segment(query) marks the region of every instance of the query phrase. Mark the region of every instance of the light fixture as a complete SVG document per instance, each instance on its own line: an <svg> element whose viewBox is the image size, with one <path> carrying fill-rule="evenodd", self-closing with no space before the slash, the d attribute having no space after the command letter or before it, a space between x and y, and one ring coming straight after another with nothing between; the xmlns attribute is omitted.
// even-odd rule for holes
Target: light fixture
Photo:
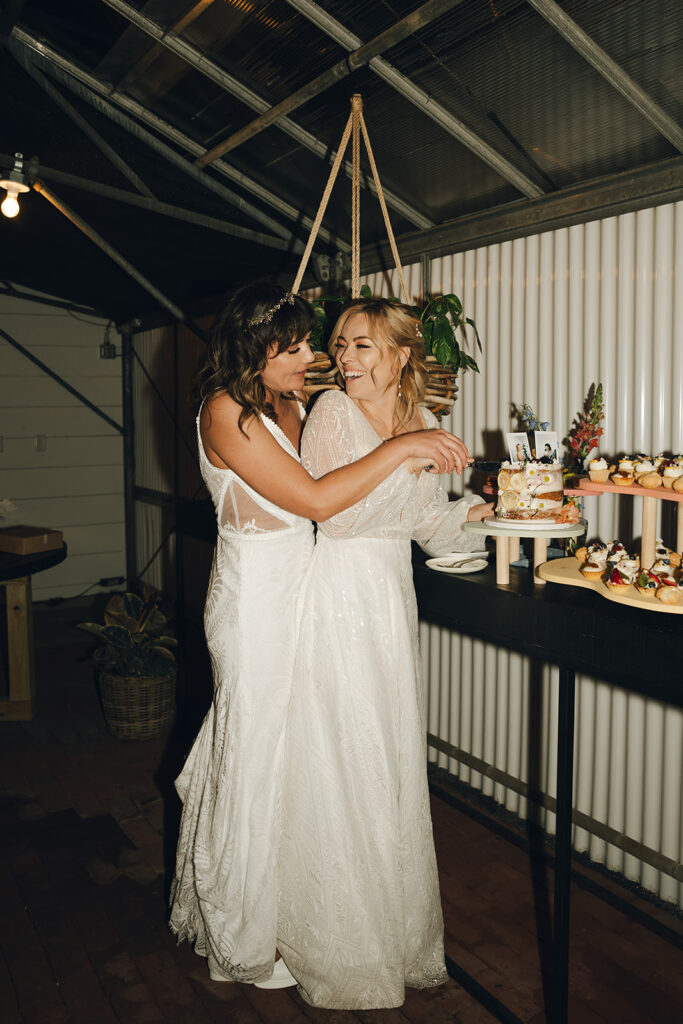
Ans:
<svg viewBox="0 0 683 1024"><path fill-rule="evenodd" d="M0 209L5 217L12 218L17 216L19 209L18 195L29 191L28 179L23 169L23 154L15 153L14 165L7 178L0 180L0 186L6 190L6 196L0 205Z"/></svg>

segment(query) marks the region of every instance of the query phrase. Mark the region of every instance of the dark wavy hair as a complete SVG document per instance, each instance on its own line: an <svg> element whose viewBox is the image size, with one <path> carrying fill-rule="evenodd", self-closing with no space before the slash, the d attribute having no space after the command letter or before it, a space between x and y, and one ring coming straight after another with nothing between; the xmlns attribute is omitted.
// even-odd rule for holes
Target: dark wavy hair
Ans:
<svg viewBox="0 0 683 1024"><path fill-rule="evenodd" d="M317 322L312 306L296 294L287 302L288 293L278 286L269 284L244 285L232 292L213 326L206 352L199 369L195 385L195 398L197 406L225 392L243 408L238 420L240 429L244 434L243 423L252 415L264 414L277 423L277 418L260 377L269 356L283 352L311 331ZM285 298L268 322L249 327L251 321L265 314Z"/></svg>

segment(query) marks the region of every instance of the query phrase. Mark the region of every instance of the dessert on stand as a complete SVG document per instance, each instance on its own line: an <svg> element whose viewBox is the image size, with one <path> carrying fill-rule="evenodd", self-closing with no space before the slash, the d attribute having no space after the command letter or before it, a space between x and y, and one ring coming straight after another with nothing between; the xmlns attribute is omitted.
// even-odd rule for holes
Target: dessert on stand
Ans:
<svg viewBox="0 0 683 1024"><path fill-rule="evenodd" d="M549 423L538 423L531 409L525 405L522 414L523 421L532 433L523 432L507 434L510 459L502 462L496 479L497 499L494 515L481 522L466 523L463 528L468 532L492 536L496 544L496 579L499 584L509 584L509 565L520 557L520 538L533 538L533 565L535 582L542 584L546 581L536 573L536 568L547 561L548 540L552 538L575 538L585 533L586 525L580 518L578 509L564 489L562 464L557 457L557 434L548 430Z"/></svg>
<svg viewBox="0 0 683 1024"><path fill-rule="evenodd" d="M538 573L544 580L592 589L602 597L645 609L683 615L683 574L681 568L683 552L683 455L670 458L659 455L653 458L640 454L622 458L610 466L605 459L593 460L588 467L588 476L579 479L576 493L590 495L614 492L642 502L642 532L640 552L631 555L615 540L609 546L599 543L577 551L578 558L555 559L538 567ZM676 502L676 550L667 548L656 536L658 501Z"/></svg>

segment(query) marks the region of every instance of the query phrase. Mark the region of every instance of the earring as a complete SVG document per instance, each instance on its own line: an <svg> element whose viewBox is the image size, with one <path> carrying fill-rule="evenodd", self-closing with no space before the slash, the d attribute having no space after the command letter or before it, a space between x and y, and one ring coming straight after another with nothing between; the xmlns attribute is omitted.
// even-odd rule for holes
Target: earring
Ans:
<svg viewBox="0 0 683 1024"><path fill-rule="evenodd" d="M399 374L398 385L398 390L397 397L400 399L402 395L402 389L401 384L402 378L403 368L402 366Z"/></svg>

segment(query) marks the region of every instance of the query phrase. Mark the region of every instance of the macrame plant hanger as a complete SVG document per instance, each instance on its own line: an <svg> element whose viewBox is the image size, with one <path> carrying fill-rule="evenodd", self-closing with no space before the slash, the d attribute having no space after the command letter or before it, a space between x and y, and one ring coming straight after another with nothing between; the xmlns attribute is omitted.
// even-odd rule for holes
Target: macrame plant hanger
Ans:
<svg viewBox="0 0 683 1024"><path fill-rule="evenodd" d="M394 236L385 199L363 115L362 95L354 94L351 101L351 109L329 177L292 288L293 293L298 292L350 138L352 139L352 254L351 294L354 299L360 297L360 149L361 134L364 141L401 289L403 302L412 305ZM442 367L431 354L427 359L427 388L424 402L439 418L451 410L458 388L455 379L456 373L451 368ZM309 393L339 387L334 382L337 370L325 354L316 352L316 361L306 376L305 390Z"/></svg>
<svg viewBox="0 0 683 1024"><path fill-rule="evenodd" d="M408 291L372 149L363 114L362 95L354 94L351 101L351 110L320 204L315 220L292 287L293 293L298 293L316 238L350 138L352 138L352 259L351 294L353 299L360 297L360 139L362 134L370 164L396 269L399 277L404 302L410 305L411 301Z"/></svg>

